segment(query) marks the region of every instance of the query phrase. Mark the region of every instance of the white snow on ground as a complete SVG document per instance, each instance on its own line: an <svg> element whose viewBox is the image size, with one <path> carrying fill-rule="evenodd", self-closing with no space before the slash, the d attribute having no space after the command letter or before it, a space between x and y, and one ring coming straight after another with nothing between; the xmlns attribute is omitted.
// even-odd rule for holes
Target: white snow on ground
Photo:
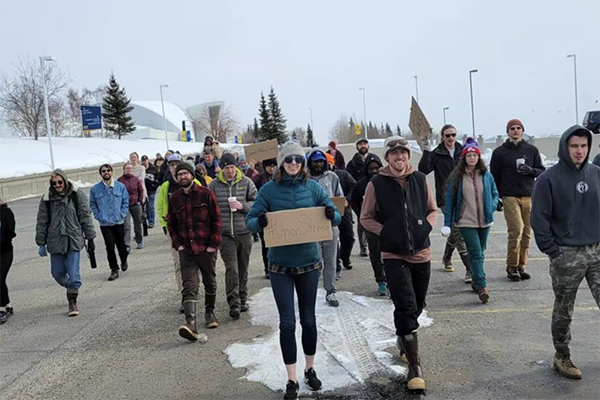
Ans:
<svg viewBox="0 0 600 400"><path fill-rule="evenodd" d="M80 180L73 182L80 188L84 188L91 187L96 183L84 182ZM12 201L28 199L38 197L41 195L39 194L30 194L32 195L28 195L15 198L10 201Z"/></svg>
<svg viewBox="0 0 600 400"><path fill-rule="evenodd" d="M315 369L323 384L323 391L329 391L363 382L372 375L383 374L398 376L406 373L406 368L400 364L393 321L393 304L390 299L358 296L348 292L336 292L340 305L337 309L329 306L325 303L325 291L320 289L317 296L316 313L318 335L318 344L315 365ZM244 379L262 383L274 391L284 389L287 378L279 343L279 317L271 288L264 288L250 299L250 311L253 325L266 325L272 327L273 332L245 343L234 343L224 350L233 368L246 368ZM296 305L298 360L297 368L301 394L309 394L310 390L303 382L304 358L301 343L301 329ZM430 326L433 322L425 310L418 320L422 328Z"/></svg>

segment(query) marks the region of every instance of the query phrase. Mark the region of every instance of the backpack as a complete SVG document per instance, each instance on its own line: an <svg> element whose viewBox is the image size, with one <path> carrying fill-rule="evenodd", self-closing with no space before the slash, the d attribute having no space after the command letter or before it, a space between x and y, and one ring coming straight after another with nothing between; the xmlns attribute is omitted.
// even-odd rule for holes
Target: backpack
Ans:
<svg viewBox="0 0 600 400"><path fill-rule="evenodd" d="M78 199L77 192L73 191L69 194L69 197L72 201L74 205L76 213L78 212ZM45 200L46 207L49 221L51 220L51 207L50 200Z"/></svg>

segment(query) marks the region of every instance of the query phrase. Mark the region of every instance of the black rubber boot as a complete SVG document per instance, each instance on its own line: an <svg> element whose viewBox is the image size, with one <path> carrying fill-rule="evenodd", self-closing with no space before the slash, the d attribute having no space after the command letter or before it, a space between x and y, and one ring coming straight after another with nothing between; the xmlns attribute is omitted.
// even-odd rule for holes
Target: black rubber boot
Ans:
<svg viewBox="0 0 600 400"><path fill-rule="evenodd" d="M419 390L426 390L426 384L421 372L419 354L418 337L416 332L411 333L411 334L400 337L403 349L406 351L406 355L408 362L407 384L408 390L414 391Z"/></svg>
<svg viewBox="0 0 600 400"><path fill-rule="evenodd" d="M205 334L198 334L197 324L196 317L196 301L185 301L183 305L186 322L186 324L179 327L179 335L184 338L190 341L199 341L204 344L208 339Z"/></svg>
<svg viewBox="0 0 600 400"><path fill-rule="evenodd" d="M446 243L444 254L442 259L443 267L444 265L444 270L448 272L453 272L454 270L451 259L454 248L453 248L447 244Z"/></svg>
<svg viewBox="0 0 600 400"><path fill-rule="evenodd" d="M67 289L66 296L67 296L68 304L68 316L75 316L79 315L79 311L77 305L78 289Z"/></svg>
<svg viewBox="0 0 600 400"><path fill-rule="evenodd" d="M468 284L472 283L471 264L470 259L468 253L459 253L462 262L465 266L466 271L465 276L464 282Z"/></svg>
<svg viewBox="0 0 600 400"><path fill-rule="evenodd" d="M214 313L215 304L216 300L216 295L205 295L205 319L206 327L210 329L219 327L219 323Z"/></svg>

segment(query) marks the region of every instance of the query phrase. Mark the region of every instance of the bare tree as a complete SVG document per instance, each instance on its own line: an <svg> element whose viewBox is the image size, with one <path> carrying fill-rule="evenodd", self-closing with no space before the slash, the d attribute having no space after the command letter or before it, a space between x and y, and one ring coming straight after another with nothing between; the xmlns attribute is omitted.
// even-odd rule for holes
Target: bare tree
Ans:
<svg viewBox="0 0 600 400"><path fill-rule="evenodd" d="M195 132L212 136L216 140L223 143L227 142L227 139L236 135L237 135L240 130L238 120L230 107L224 107L220 104L206 106L197 116L193 117L192 122Z"/></svg>
<svg viewBox="0 0 600 400"><path fill-rule="evenodd" d="M296 127L291 131L290 135L289 135L291 139L296 140L300 143L301 146L306 147L307 147L306 140L306 136L307 136L305 128L301 127Z"/></svg>
<svg viewBox="0 0 600 400"><path fill-rule="evenodd" d="M54 135L59 136L63 131L66 113L64 101L61 95L66 88L70 78L52 63L45 64L43 74L39 64L31 59L26 59L15 66L14 77L3 74L0 83L0 108L2 112L2 116L8 126L17 132L22 136L33 137L37 140L39 136L46 136L46 126L44 106L44 94L42 80L43 78L46 84L51 127Z"/></svg>
<svg viewBox="0 0 600 400"><path fill-rule="evenodd" d="M330 130L329 137L332 140L334 140L338 143L350 143L354 142L356 135L354 129L354 124L346 115L342 114L339 118L334 124Z"/></svg>
<svg viewBox="0 0 600 400"><path fill-rule="evenodd" d="M83 105L102 105L103 101L103 97L106 93L107 87L106 85L99 85L96 89L92 90L84 87L80 92L72 87L68 89L67 98L68 110L67 108L68 117L71 121L81 123L81 111L80 107Z"/></svg>

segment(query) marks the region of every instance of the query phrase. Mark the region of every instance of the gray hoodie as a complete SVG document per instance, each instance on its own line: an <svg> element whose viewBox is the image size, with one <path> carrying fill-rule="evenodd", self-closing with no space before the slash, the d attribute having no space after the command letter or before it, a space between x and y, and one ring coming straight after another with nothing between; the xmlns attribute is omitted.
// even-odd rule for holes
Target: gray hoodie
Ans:
<svg viewBox="0 0 600 400"><path fill-rule="evenodd" d="M600 243L600 167L589 163L589 152L580 169L576 169L569 156L568 139L576 133L583 132L588 140L588 150L592 145L592 136L590 131L578 125L574 125L563 133L559 145L558 155L560 162L540 175L534 187L531 217L531 225L534 231L535 239L540 250L552 258L558 257L561 253L559 246L576 247Z"/></svg>
<svg viewBox="0 0 600 400"><path fill-rule="evenodd" d="M325 169L322 174L316 176L310 175L310 178L316 180L327 194L331 197L344 197L344 195L339 178L334 172L328 170L328 164L325 160ZM325 155L321 150L317 148L310 151L307 156L309 165L311 161L311 156L315 153L319 152Z"/></svg>

